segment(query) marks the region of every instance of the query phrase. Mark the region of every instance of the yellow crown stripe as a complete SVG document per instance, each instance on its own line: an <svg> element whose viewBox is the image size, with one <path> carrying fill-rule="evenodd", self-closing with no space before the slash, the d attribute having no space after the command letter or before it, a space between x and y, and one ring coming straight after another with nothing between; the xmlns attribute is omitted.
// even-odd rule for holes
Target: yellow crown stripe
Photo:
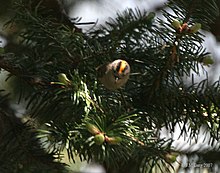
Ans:
<svg viewBox="0 0 220 173"><path fill-rule="evenodd" d="M120 70L119 68L119 73L122 73L127 65L127 62L125 61L121 61Z"/></svg>

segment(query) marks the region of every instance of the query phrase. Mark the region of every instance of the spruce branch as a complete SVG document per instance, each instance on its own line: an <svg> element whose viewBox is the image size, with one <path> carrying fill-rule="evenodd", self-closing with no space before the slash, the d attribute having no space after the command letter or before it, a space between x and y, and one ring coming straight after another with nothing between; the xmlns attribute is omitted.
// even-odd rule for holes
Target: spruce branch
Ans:
<svg viewBox="0 0 220 173"><path fill-rule="evenodd" d="M38 136L44 143L49 153L61 155L62 151L66 150L70 159L74 160L77 155L81 160L96 161L104 165L108 172L118 171L122 169L127 172L132 170L130 166L133 166L134 172L156 170L170 172L170 163L166 160L171 150L172 141L159 140L155 131L167 126L172 132L177 125L181 128L181 135L188 135L190 140L198 138L199 128L206 126L211 135L209 142L213 144L214 139L219 139L219 88L219 81L211 85L208 80L197 83L186 84L182 77L189 76L191 70L199 74L199 64L209 54L202 45L204 36L194 27L196 22L200 23L204 27L216 17L217 13L212 11L215 7L214 1L206 2L207 10L199 4L207 15L209 9L212 16L208 15L203 19L203 14L195 8L198 3L192 4L188 1L169 1L167 5L174 13L162 11L167 20L154 19L156 14L129 9L122 13L118 13L116 19L109 19L105 26L94 28L85 34L65 25L57 16L47 10L48 6L43 3L47 1L22 1L16 4L16 15L12 22L23 24L24 28L20 34L20 43L27 47L19 54L15 53L12 57L0 59L0 67L10 71L15 75L27 76L36 76L46 83L43 87L36 87L29 97L27 108L28 113L39 124L45 124L39 131ZM95 74L97 66L122 56L131 64L132 70L131 78L121 93L108 91L98 84ZM180 27L176 29L172 24L172 20L178 20ZM64 80L59 78L58 74L65 74ZM88 130L88 123L92 125ZM74 25L80 22L79 18ZM195 2L205 2L200 0Z"/></svg>
<svg viewBox="0 0 220 173"><path fill-rule="evenodd" d="M182 19L183 23L194 22L198 22L202 24L203 29L209 30L211 22L212 23L213 23L216 17L219 16L219 10L215 0L208 1L202 0L197 0L187 1L187 2L183 0L178 1L174 0L172 0L167 3L167 6L172 9L175 14L177 18ZM163 11L168 14L166 16L170 18L169 16L173 17L174 16L170 13L164 11L166 10L163 10Z"/></svg>
<svg viewBox="0 0 220 173"><path fill-rule="evenodd" d="M55 161L56 157L55 158L55 153L47 153L42 149L40 145L40 141L36 139L36 134L35 129L26 123L23 123L19 118L15 117L13 109L11 110L7 99L7 95L0 96L0 120L1 126L0 141L1 141L0 145L1 151L0 160L1 166L0 171L4 173L13 171L29 172L30 170L43 171L47 170L49 172L66 172L64 165Z"/></svg>

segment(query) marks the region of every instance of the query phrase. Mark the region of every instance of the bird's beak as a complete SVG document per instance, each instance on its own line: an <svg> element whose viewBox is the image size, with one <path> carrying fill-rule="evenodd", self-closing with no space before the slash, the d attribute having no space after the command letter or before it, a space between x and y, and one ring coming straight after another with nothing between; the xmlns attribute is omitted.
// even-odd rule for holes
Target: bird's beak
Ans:
<svg viewBox="0 0 220 173"><path fill-rule="evenodd" d="M115 77L115 84L119 79L119 77Z"/></svg>

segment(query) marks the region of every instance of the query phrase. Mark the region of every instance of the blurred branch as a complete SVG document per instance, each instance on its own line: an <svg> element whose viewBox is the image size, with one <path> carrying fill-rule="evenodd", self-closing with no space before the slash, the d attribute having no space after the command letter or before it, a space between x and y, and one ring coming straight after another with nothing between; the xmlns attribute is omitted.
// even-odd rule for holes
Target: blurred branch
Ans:
<svg viewBox="0 0 220 173"><path fill-rule="evenodd" d="M29 73L29 72L13 63L13 58L11 57L15 56L11 53L7 53L9 54L0 55L0 70L1 68L7 71L12 75L19 77L32 86L42 86L48 84L40 78L41 77Z"/></svg>
<svg viewBox="0 0 220 173"><path fill-rule="evenodd" d="M0 68L1 68L9 72L14 75L17 75L21 73L21 69L17 67L16 66L11 64L10 62L6 60L8 57L8 60L10 56L13 56L13 54L9 54L5 55L1 54L3 55L0 55Z"/></svg>
<svg viewBox="0 0 220 173"><path fill-rule="evenodd" d="M7 97L0 95L0 125L1 123L0 130L0 147L1 151L0 158L0 172L12 172L16 171L28 172L28 170L32 169L40 171L42 169L52 173L53 172L64 172L64 166L61 164L53 161L55 158L52 153L46 153L40 146L40 141L36 139L36 133L34 129L26 123L24 123L18 118L14 115L14 111L11 109L9 104L7 101Z"/></svg>

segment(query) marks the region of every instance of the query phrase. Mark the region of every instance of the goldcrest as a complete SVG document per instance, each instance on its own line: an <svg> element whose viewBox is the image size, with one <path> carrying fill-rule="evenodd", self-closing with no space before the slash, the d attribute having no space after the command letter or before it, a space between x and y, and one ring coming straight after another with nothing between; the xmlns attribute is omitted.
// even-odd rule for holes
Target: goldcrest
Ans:
<svg viewBox="0 0 220 173"><path fill-rule="evenodd" d="M127 61L119 59L118 59L114 61L113 62L102 65L101 66L97 68L98 74L98 78L99 80L106 88L110 90L114 90L118 89L127 83L130 73L130 66Z"/></svg>

